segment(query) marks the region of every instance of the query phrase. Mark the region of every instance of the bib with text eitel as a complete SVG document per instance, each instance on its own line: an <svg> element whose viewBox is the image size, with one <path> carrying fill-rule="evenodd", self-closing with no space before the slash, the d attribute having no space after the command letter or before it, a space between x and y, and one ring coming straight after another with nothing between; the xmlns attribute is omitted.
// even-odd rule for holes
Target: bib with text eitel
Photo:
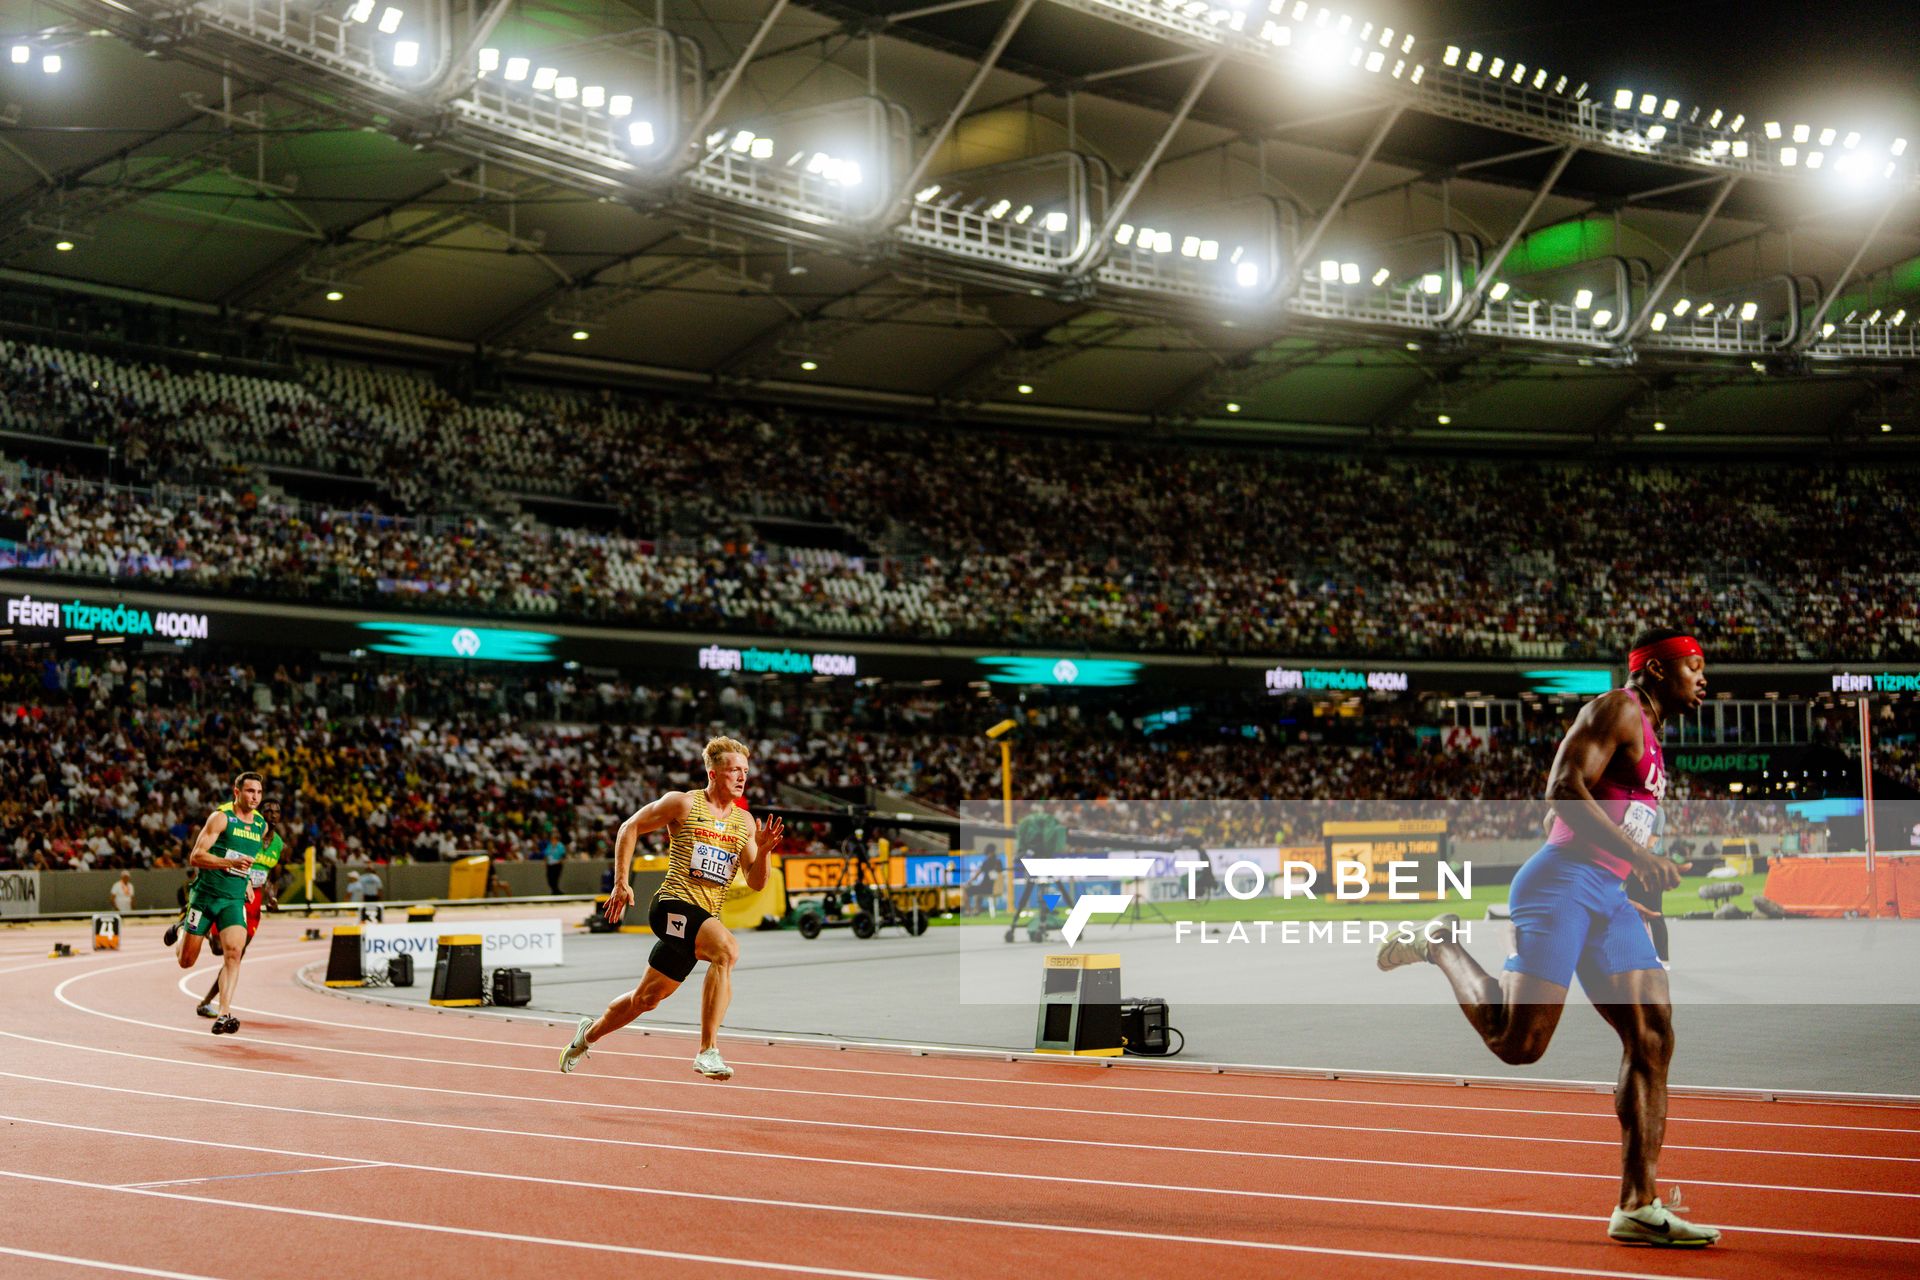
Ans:
<svg viewBox="0 0 1920 1280"><path fill-rule="evenodd" d="M697 878L719 884L731 884L738 855L734 850L695 840L690 860L690 873Z"/></svg>

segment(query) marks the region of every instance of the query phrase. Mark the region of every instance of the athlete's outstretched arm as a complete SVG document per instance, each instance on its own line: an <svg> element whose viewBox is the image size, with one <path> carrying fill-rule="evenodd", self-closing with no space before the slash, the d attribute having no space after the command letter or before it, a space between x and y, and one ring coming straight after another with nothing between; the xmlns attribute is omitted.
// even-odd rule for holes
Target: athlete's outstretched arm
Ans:
<svg viewBox="0 0 1920 1280"><path fill-rule="evenodd" d="M757 892L764 887L770 864L770 856L777 847L783 834L783 820L777 816L765 822L755 820L755 832L743 868L748 886L752 890Z"/></svg>
<svg viewBox="0 0 1920 1280"><path fill-rule="evenodd" d="M1615 691L1594 700L1583 708L1557 752L1549 777L1547 797L1562 820L1584 841L1627 860L1650 885L1664 890L1678 884L1678 873L1670 861L1656 857L1652 850L1637 843L1609 817L1589 789L1599 781L1617 749L1630 745L1641 732L1640 710L1631 691Z"/></svg>
<svg viewBox="0 0 1920 1280"><path fill-rule="evenodd" d="M632 861L639 836L683 820L690 809L690 795L675 790L640 808L621 824L616 838L614 862L614 879L603 915L610 923L617 923L634 898L629 880Z"/></svg>

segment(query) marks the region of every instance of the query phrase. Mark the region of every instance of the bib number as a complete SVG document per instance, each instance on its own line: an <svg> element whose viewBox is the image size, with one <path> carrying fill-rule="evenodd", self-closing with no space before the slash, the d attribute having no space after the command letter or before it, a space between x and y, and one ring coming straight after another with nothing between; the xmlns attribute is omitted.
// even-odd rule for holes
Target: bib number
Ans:
<svg viewBox="0 0 1920 1280"><path fill-rule="evenodd" d="M694 877L722 885L731 883L738 855L733 851L702 842L695 841L690 860L690 871Z"/></svg>
<svg viewBox="0 0 1920 1280"><path fill-rule="evenodd" d="M200 925L202 918L202 912L196 908L190 908L187 913L186 922L189 931L196 930Z"/></svg>
<svg viewBox="0 0 1920 1280"><path fill-rule="evenodd" d="M1620 823L1622 830L1637 843L1647 847L1652 844L1656 814L1656 810L1643 802L1635 801L1630 803Z"/></svg>
<svg viewBox="0 0 1920 1280"><path fill-rule="evenodd" d="M268 877L268 869L255 865L248 874L250 888L258 890L263 887Z"/></svg>

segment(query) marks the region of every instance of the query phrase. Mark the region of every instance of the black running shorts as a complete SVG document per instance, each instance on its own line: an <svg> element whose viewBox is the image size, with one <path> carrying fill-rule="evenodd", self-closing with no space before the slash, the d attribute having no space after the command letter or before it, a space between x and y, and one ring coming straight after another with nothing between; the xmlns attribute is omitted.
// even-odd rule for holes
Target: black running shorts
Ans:
<svg viewBox="0 0 1920 1280"><path fill-rule="evenodd" d="M695 942L701 926L712 916L702 908L676 899L660 898L653 901L649 915L649 924L657 940L649 959L649 966L676 982L684 982L696 965Z"/></svg>

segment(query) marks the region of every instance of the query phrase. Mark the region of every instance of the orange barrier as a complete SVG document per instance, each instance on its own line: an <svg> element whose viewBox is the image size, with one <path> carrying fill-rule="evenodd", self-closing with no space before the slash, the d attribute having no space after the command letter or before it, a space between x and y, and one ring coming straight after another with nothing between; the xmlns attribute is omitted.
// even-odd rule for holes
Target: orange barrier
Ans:
<svg viewBox="0 0 1920 1280"><path fill-rule="evenodd" d="M1870 913L1870 893L1864 857L1854 858L1777 858L1771 861L1763 894L1793 913L1818 917L1840 917L1850 913L1863 916ZM1920 919L1920 858L1877 856L1876 868L1882 915Z"/></svg>

